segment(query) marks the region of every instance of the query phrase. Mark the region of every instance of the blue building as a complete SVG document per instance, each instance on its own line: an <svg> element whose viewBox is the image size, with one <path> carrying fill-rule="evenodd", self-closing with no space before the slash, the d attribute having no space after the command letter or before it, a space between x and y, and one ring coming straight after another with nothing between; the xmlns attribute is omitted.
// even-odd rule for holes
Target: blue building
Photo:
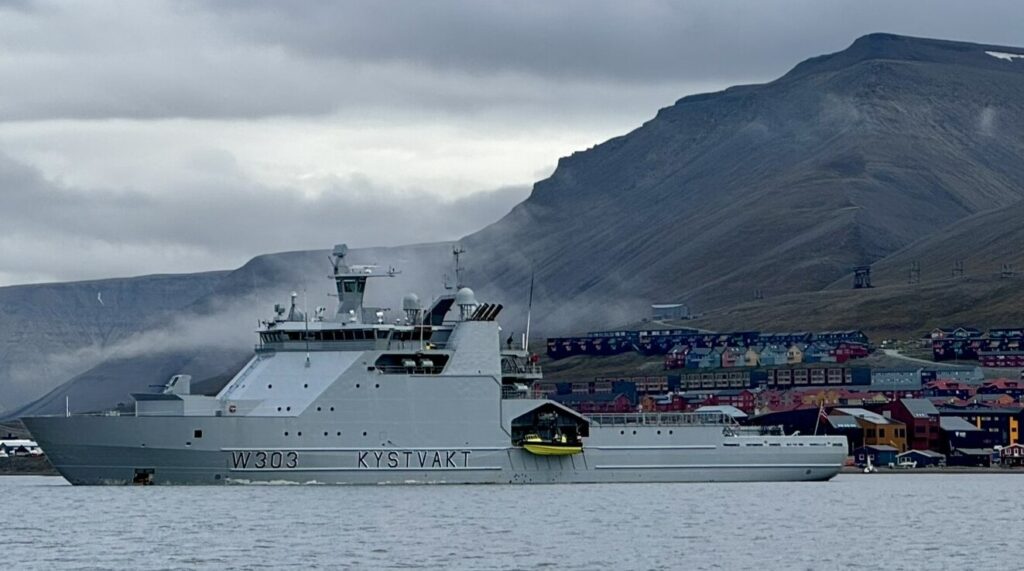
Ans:
<svg viewBox="0 0 1024 571"><path fill-rule="evenodd" d="M890 464L896 465L898 458L899 450L893 446L885 445L868 445L856 448L854 451L854 457L855 461L858 466L866 466L869 458L872 466L887 466Z"/></svg>

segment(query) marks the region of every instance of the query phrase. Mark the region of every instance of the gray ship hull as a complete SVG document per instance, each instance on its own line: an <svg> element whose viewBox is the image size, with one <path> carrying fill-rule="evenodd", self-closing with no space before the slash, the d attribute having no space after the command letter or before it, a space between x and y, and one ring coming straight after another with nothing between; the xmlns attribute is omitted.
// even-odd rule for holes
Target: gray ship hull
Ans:
<svg viewBox="0 0 1024 571"><path fill-rule="evenodd" d="M257 353L216 396L192 395L188 375L173 376L161 394L136 394L134 414L74 415L22 419L58 471L72 484L212 484L281 482L346 484L419 483L557 483L824 480L836 475L846 458L845 437L790 436L740 426L721 415L694 414L586 416L537 395L529 385L542 377L536 363L525 350L502 349L496 317L502 306L478 303L468 287L438 300L424 313L414 295L402 299L405 323L387 324L379 311L376 324L361 322L363 291L370 274L346 266L346 247L338 246L333 254L339 306L332 320L320 309L312 321L297 308L295 293L288 313L278 306L275 320L261 323ZM536 452L576 452L567 456L537 455L520 446L528 442L566 445L560 451L534 446Z"/></svg>
<svg viewBox="0 0 1024 571"><path fill-rule="evenodd" d="M580 454L568 456L536 456L516 446L439 445L435 446L368 445L357 432L354 442L326 443L334 434L321 432L303 445L273 437L294 421L286 421L268 430L265 418L177 418L78 416L25 418L25 423L59 472L73 485L132 484L143 473L152 484L237 484L266 483L327 484L496 484L655 482L813 481L831 479L839 470L846 458L846 441L843 437L724 436L720 427L635 426L628 428L602 427L593 429ZM202 429L205 438L184 440Z"/></svg>

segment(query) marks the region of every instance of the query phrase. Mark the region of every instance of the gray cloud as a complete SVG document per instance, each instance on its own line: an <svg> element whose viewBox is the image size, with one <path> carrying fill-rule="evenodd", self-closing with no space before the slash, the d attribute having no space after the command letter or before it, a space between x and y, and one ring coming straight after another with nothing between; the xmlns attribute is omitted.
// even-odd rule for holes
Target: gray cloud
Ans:
<svg viewBox="0 0 1024 571"><path fill-rule="evenodd" d="M10 283L231 268L263 252L322 248L343 240L354 246L384 246L455 239L501 217L528 194L527 187L506 187L451 199L425 192L404 191L378 186L365 176L325 181L321 194L311 197L291 189L266 187L239 175L156 195L141 192L73 188L47 179L36 169L0 155L0 183L7 211L19 213L6 219L0 242L0 281ZM230 170L230 154L207 154L208 168Z"/></svg>
<svg viewBox="0 0 1024 571"><path fill-rule="evenodd" d="M737 84L771 80L808 57L842 49L862 34L879 31L1024 46L1024 4L1007 0L967 3L950 0L923 2L789 0L784 2L534 1L252 2L88 2L0 0L0 191L5 209L0 244L0 283L233 267L258 252L318 247L345 239L355 245L382 245L456 238L498 218L527 193L528 179L564 154L628 130L683 95ZM981 131L999 128L995 110L978 118ZM848 120L857 110L836 105L834 120ZM468 189L500 188L459 198Z"/></svg>
<svg viewBox="0 0 1024 571"><path fill-rule="evenodd" d="M0 108L8 121L59 118L228 118L317 115L339 112L462 113L511 108L555 118L564 113L610 111L630 105L664 105L689 92L774 78L808 56L841 49L861 34L880 31L1022 45L1024 34L1016 23L1024 19L1024 4L1008 1L980 3L953 2L821 1L680 3L664 1L470 2L410 2L345 2L43 3L33 6L19 1L0 24L0 82Z"/></svg>
<svg viewBox="0 0 1024 571"><path fill-rule="evenodd" d="M775 72L822 50L842 48L859 35L875 31L921 32L945 35L965 33L990 41L996 36L1021 39L1019 28L1012 22L979 14L980 5L957 2L826 2L807 0L756 3L736 0L685 3L662 0L613 1L573 0L558 2L457 1L368 3L307 1L287 4L265 0L245 3L225 1L206 3L230 28L251 41L317 57L365 61L398 61L485 74L510 71L563 79L577 77L653 82L701 77L703 81L742 80ZM987 2L991 11L1007 16L1024 14L1019 2Z"/></svg>

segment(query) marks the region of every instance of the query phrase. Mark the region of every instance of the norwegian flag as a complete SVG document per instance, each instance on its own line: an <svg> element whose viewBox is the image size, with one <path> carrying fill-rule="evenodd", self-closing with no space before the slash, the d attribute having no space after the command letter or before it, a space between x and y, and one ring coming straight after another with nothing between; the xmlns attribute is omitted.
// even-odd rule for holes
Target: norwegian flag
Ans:
<svg viewBox="0 0 1024 571"><path fill-rule="evenodd" d="M824 403L821 403L819 409L819 420L828 421L828 416L824 408Z"/></svg>

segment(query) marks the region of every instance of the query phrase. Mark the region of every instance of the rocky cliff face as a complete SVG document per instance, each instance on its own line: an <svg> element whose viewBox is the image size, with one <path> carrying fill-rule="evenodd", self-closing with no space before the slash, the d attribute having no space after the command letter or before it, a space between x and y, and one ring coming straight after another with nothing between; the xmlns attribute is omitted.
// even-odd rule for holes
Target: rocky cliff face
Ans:
<svg viewBox="0 0 1024 571"><path fill-rule="evenodd" d="M37 396L72 377L104 361L106 349L122 344L141 332L158 326L212 291L227 272L212 272L199 274L130 278L68 283L18 286L0 288L0 405L10 408Z"/></svg>
<svg viewBox="0 0 1024 571"><path fill-rule="evenodd" d="M999 58L999 54L1024 50L878 34L861 38L845 51L805 61L775 82L685 98L633 132L562 160L551 177L535 185L532 195L505 218L465 240L471 249L487 251L492 262L476 278L494 285L527 280L525 268L534 266L551 304L576 296L602 303L619 300L686 300L702 310L748 300L756 288L767 296L820 289L849 272L851 266L876 262L956 221L981 211L1010 205L1024 198L1024 106L1024 60Z"/></svg>
<svg viewBox="0 0 1024 571"><path fill-rule="evenodd" d="M561 160L553 176L536 184L530 197L500 221L462 240L469 251L468 280L483 297L506 303L502 326L518 332L531 273L536 272L535 329L547 334L634 322L652 301L684 301L709 315L708 326L829 328L843 326L901 332L933 322L946 307L962 322L977 307L998 308L1009 283L976 276L949 287L943 280L953 257L964 259L968 274L998 266L1010 251L1019 253L1019 212L1024 193L1024 68L1023 49L874 34L858 39L845 51L806 60L777 81L684 98L632 132ZM231 273L106 281L106 288L140 288L115 299L132 299L120 310L98 306L93 285L65 284L0 289L3 401L9 408L53 389L24 413L61 410L67 393L80 410L110 406L181 371L197 378L223 379L252 346L251 327L291 290L307 291L313 304L326 304L327 251L264 255ZM370 303L392 308L409 289L428 299L440 291L441 273L449 264L447 243L429 245L359 251L357 261L402 267L402 277L382 281ZM43 385L12 391L12 370L29 371L36 361L94 345L105 349L79 367L80 376L56 388L55 374ZM851 266L875 263L878 288L861 294L847 291ZM904 268L910 260L921 260L923 286L907 288ZM766 299L749 302L757 289Z"/></svg>

